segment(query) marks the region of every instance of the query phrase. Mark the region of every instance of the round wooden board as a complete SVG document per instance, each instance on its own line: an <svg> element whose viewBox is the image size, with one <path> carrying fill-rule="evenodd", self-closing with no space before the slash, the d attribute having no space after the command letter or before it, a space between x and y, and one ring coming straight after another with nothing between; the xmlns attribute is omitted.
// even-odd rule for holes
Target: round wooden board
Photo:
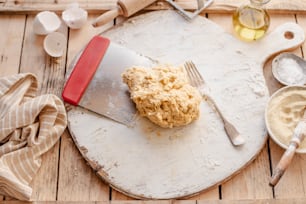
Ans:
<svg viewBox="0 0 306 204"><path fill-rule="evenodd" d="M243 43L206 18L198 17L189 23L174 11L155 11L133 18L102 34L115 42L165 63L177 65L182 64L187 60L192 60L197 65L208 84L215 99L225 114L235 125L246 140L245 144L240 147L232 146L223 129L223 124L214 110L204 100L201 106L201 115L199 119L188 126L170 129L159 128L143 118L138 116L135 127L127 127L106 118L80 108L76 107L68 112L69 129L79 150L94 170L106 181L116 189L126 194L137 198L164 199L178 198L188 196L204 190L216 185L227 179L251 162L263 147L267 138L264 120L264 109L269 96L263 75L263 65L267 58L274 54L300 45L304 40L304 31L295 24L290 23L282 25L260 41L253 43ZM294 36L291 40L284 37L286 32L291 32Z"/></svg>

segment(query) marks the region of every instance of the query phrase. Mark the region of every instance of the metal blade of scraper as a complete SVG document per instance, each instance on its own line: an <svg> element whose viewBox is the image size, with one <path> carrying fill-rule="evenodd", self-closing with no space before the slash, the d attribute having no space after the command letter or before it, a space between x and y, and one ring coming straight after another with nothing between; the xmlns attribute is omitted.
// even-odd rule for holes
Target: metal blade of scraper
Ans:
<svg viewBox="0 0 306 204"><path fill-rule="evenodd" d="M213 3L213 0L197 0L197 8L194 12L190 12L186 11L179 5L173 0L165 0L170 4L176 9L177 9L178 13L182 15L182 16L188 20L191 20L200 13L212 3Z"/></svg>
<svg viewBox="0 0 306 204"><path fill-rule="evenodd" d="M136 113L135 105L132 101L130 97L127 85L123 83L121 76L125 69L135 66L151 67L154 63L151 59L118 45L119 44L110 43L109 47L94 76L80 102L79 105L84 107L97 113L108 117L126 125L131 125Z"/></svg>
<svg viewBox="0 0 306 204"><path fill-rule="evenodd" d="M114 120L128 126L132 126L136 115L136 109L134 104L130 97L128 87L122 80L122 73L128 68L135 66L141 66L150 68L158 63L157 61L143 55L139 54L134 51L112 42L110 42L106 51L102 59L97 66L92 78L90 79L85 91L81 95L81 99L72 101L68 98L77 98L73 96L69 93L74 91L73 87L78 83L69 83L70 78L83 77L82 74L74 74L74 69L68 79L63 92L63 97L65 101L75 105L77 105ZM77 67L77 63L74 63L74 67ZM68 89L70 85L73 89ZM78 58L82 57L82 53ZM95 38L101 38L100 36ZM77 62L80 59L76 59ZM85 50L84 52L89 52Z"/></svg>

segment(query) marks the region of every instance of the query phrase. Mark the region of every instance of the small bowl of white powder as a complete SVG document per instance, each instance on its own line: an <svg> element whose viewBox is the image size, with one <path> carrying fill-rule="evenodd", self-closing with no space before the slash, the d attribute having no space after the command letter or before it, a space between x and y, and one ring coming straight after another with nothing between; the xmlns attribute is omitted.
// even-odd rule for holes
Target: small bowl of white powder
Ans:
<svg viewBox="0 0 306 204"><path fill-rule="evenodd" d="M303 59L292 53L282 53L273 59L272 64L272 73L275 78L281 83L285 85L302 85L306 84L306 63Z"/></svg>

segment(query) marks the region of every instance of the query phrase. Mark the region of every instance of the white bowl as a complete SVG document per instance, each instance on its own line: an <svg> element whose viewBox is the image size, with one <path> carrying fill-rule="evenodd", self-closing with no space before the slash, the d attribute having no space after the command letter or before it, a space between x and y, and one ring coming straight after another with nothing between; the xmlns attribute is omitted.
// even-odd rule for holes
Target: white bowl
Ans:
<svg viewBox="0 0 306 204"><path fill-rule="evenodd" d="M265 111L265 122L267 130L269 134L273 141L283 148L287 149L289 142L294 129L301 118L304 112L306 104L306 86L287 86L280 89L273 94L270 98L267 104ZM306 140L302 141L300 147L295 151L301 153L306 153ZM281 127L283 128L281 131L279 124L278 126L271 122L272 120L275 122L275 120L281 121L283 126ZM274 105L279 105L282 104L283 109L279 110L276 108L274 108ZM300 96L293 94L299 92ZM291 134L286 134L290 132ZM286 120L286 122L283 121Z"/></svg>
<svg viewBox="0 0 306 204"><path fill-rule="evenodd" d="M54 32L47 35L44 40L43 47L47 54L53 57L61 57L64 53L66 47L67 41L67 39L65 35L61 33L57 32Z"/></svg>
<svg viewBox="0 0 306 204"><path fill-rule="evenodd" d="M66 9L62 14L62 18L63 20L69 28L74 29L79 29L85 25L87 21L88 15L87 11L81 8L77 7L73 7Z"/></svg>
<svg viewBox="0 0 306 204"><path fill-rule="evenodd" d="M46 35L55 31L59 29L61 25L61 21L59 17L53 12L47 11L42 11L35 16L33 24L33 29L35 34L40 35Z"/></svg>

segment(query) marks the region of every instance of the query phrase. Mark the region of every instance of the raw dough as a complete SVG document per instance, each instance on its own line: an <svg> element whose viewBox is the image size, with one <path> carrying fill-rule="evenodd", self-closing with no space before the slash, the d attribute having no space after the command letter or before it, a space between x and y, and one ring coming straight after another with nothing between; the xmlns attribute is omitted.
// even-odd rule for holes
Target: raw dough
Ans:
<svg viewBox="0 0 306 204"><path fill-rule="evenodd" d="M300 120L301 120L305 110L306 104L306 89L302 86L289 86L280 90L277 94L273 96L268 105L267 114L267 122L271 132L280 142L286 146L288 146L292 137L295 128ZM300 145L300 149L306 149L306 139Z"/></svg>
<svg viewBox="0 0 306 204"><path fill-rule="evenodd" d="M166 65L158 66L151 69L136 67L129 68L122 75L124 81L128 86L131 93L131 97L135 104L141 116L144 116L154 123L165 128L169 128L186 125L198 118L200 113L199 108L201 100L201 96L196 88L192 87L188 82L187 76L182 67L176 68Z"/></svg>

